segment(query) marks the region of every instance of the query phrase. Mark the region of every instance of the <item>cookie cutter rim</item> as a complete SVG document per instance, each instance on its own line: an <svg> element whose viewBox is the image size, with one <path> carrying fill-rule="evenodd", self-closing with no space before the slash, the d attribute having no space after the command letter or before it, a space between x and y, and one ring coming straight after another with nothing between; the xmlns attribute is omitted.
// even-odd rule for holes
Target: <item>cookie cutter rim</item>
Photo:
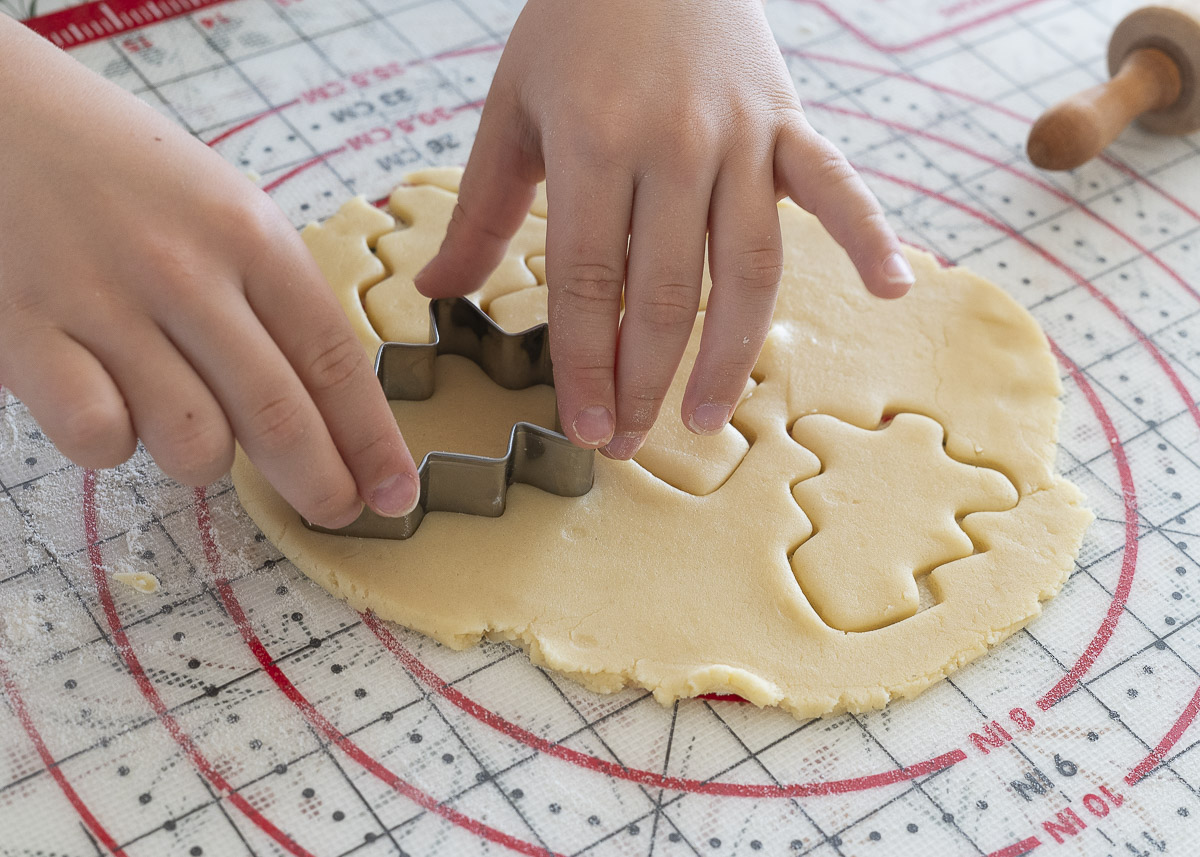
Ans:
<svg viewBox="0 0 1200 857"><path fill-rule="evenodd" d="M418 468L420 492L417 506L408 515L392 518L381 516L366 506L355 521L342 528L325 528L302 519L308 529L331 535L401 540L413 537L427 513L441 510L497 518L505 512L508 486L517 482L565 497L583 496L591 489L594 479L594 450L577 447L561 432L556 408L553 429L522 420L513 424L505 454L497 458L438 450L427 451ZM434 394L436 358L447 354L465 357L476 363L494 383L512 391L540 384L554 385L547 324L540 324L518 333L507 333L469 299L443 298L429 301L430 342L424 343L383 342L376 355L375 372L388 400L425 400Z"/></svg>

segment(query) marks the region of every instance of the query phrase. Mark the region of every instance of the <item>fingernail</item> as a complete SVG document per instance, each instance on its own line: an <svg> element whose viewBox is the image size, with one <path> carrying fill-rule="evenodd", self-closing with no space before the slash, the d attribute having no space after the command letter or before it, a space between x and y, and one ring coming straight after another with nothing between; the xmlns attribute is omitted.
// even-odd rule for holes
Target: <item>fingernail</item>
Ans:
<svg viewBox="0 0 1200 857"><path fill-rule="evenodd" d="M615 436L601 451L607 457L619 460L630 460L642 446L645 440L645 435L636 433L626 433Z"/></svg>
<svg viewBox="0 0 1200 857"><path fill-rule="evenodd" d="M915 275L905 256L900 251L890 255L884 264L883 270L888 280L894 284L912 286L915 282Z"/></svg>
<svg viewBox="0 0 1200 857"><path fill-rule="evenodd" d="M419 489L415 479L410 474L402 473L388 477L379 483L369 498L371 507L380 514L390 517L399 517L412 511L417 504Z"/></svg>
<svg viewBox="0 0 1200 857"><path fill-rule="evenodd" d="M612 413L606 408L602 406L590 406L579 412L572 423L573 430L580 441L588 445L603 445L611 439L614 428L614 419Z"/></svg>
<svg viewBox="0 0 1200 857"><path fill-rule="evenodd" d="M729 420L732 408L727 405L712 403L706 403L697 407L690 418L689 425L692 431L698 434L707 435L714 434L722 430Z"/></svg>

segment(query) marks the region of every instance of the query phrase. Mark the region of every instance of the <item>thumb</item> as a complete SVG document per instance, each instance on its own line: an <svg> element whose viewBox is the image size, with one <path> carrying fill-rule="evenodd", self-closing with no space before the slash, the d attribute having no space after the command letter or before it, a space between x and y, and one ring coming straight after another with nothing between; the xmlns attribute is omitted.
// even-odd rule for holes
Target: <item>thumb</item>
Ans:
<svg viewBox="0 0 1200 857"><path fill-rule="evenodd" d="M522 225L536 194L536 185L545 175L539 155L529 152L531 135L519 106L513 100L498 97L494 86L483 109L479 129L461 181L458 199L445 237L437 254L416 276L415 283L420 294L430 298L462 296L479 289L504 257L509 241Z"/></svg>

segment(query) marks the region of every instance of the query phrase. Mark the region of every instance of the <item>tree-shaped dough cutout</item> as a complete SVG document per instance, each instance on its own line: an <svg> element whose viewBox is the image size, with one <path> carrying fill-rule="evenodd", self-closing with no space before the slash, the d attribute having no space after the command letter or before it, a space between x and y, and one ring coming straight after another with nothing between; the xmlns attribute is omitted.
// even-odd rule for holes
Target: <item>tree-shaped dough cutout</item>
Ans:
<svg viewBox="0 0 1200 857"><path fill-rule="evenodd" d="M826 415L805 416L795 422L791 436L821 459L822 473L795 486L792 495L813 524L814 532L792 555L792 567L803 593L822 620L836 630L860 632L878 629L915 615L920 602L916 577L974 552L974 545L958 522L972 512L1011 510L1019 500L1013 484L997 471L962 463L949 457L943 447L944 429L936 420L904 412L877 430L862 429Z"/></svg>

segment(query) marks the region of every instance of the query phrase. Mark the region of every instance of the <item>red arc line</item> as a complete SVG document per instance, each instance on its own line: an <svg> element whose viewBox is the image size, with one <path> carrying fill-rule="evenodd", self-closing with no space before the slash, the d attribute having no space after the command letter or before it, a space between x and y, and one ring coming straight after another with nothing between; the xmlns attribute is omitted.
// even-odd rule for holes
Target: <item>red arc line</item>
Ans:
<svg viewBox="0 0 1200 857"><path fill-rule="evenodd" d="M196 520L205 555L221 602L250 650L264 671L306 720L329 740L374 776L414 803L481 838L530 857L562 857L545 848L526 841L470 817L440 801L401 778L372 757L322 715L274 661L254 631L221 567L219 553L211 528L211 518L203 487L195 490Z"/></svg>
<svg viewBox="0 0 1200 857"><path fill-rule="evenodd" d="M1043 710L1049 709L1072 689L1089 669L1107 644L1124 610L1136 571L1137 542L1136 493L1127 459L1107 413L1101 408L1096 412L1105 430L1121 480L1126 516L1126 543L1121 573L1108 611L1098 630L1073 667L1036 704ZM1200 427L1200 412L1176 373L1155 346L1111 300L1053 254L1037 245L1010 227L985 214L943 194L902 178L869 168L859 167L861 173L875 176L926 195L963 212L1018 241L1072 278L1126 325L1164 372L1181 395ZM1081 386L1095 409L1099 401L1089 384ZM1084 381L1076 366L1072 376L1078 381ZM1055 346L1056 354L1063 354Z"/></svg>
<svg viewBox="0 0 1200 857"><path fill-rule="evenodd" d="M17 718L37 752L45 768L86 827L114 857L125 857L125 853L92 812L68 780L46 745L26 705L22 695L4 659L0 657L0 681L12 705Z"/></svg>
<svg viewBox="0 0 1200 857"><path fill-rule="evenodd" d="M1173 725L1147 757L1140 762L1125 776L1125 782L1130 785L1135 785L1152 771L1163 759L1170 750L1180 739L1200 712L1200 688L1198 688L1191 699Z"/></svg>
<svg viewBox="0 0 1200 857"><path fill-rule="evenodd" d="M903 81L959 99L1022 123L1032 124L1034 119L1004 106L957 89L928 81L913 75L864 62L812 52L781 47L781 52L786 56L793 56L802 59L856 69ZM1200 213L1177 197L1115 158L1102 153L1098 159L1167 200L1194 219L1200 222ZM1068 195L1069 201L1078 206L1078 201Z"/></svg>
<svg viewBox="0 0 1200 857"><path fill-rule="evenodd" d="M861 42L882 54L900 53L922 47L1040 3L1046 0L1020 0L1010 3L1003 7L909 42L895 45L886 45L877 41L842 15L829 3L822 0L792 0L797 3L816 6Z"/></svg>
<svg viewBox="0 0 1200 857"><path fill-rule="evenodd" d="M88 553L92 574L115 649L131 675L143 697L153 710L164 727L194 767L215 789L218 793L293 857L314 857L265 817L245 798L237 792L211 764L169 710L143 668L125 633L109 587L107 574L100 551L97 511L95 501L95 472L86 469L83 478L83 519Z"/></svg>
<svg viewBox="0 0 1200 857"><path fill-rule="evenodd" d="M361 614L364 622L406 670L464 712L506 736L543 753L602 774L656 788L689 793L751 798L794 798L862 791L906 781L945 769L965 759L967 755L960 749L955 749L923 762L890 771L846 779L785 785L781 786L707 781L665 776L641 769L627 767L557 744L528 731L484 707L450 685L411 653L390 632L379 618L369 612Z"/></svg>

